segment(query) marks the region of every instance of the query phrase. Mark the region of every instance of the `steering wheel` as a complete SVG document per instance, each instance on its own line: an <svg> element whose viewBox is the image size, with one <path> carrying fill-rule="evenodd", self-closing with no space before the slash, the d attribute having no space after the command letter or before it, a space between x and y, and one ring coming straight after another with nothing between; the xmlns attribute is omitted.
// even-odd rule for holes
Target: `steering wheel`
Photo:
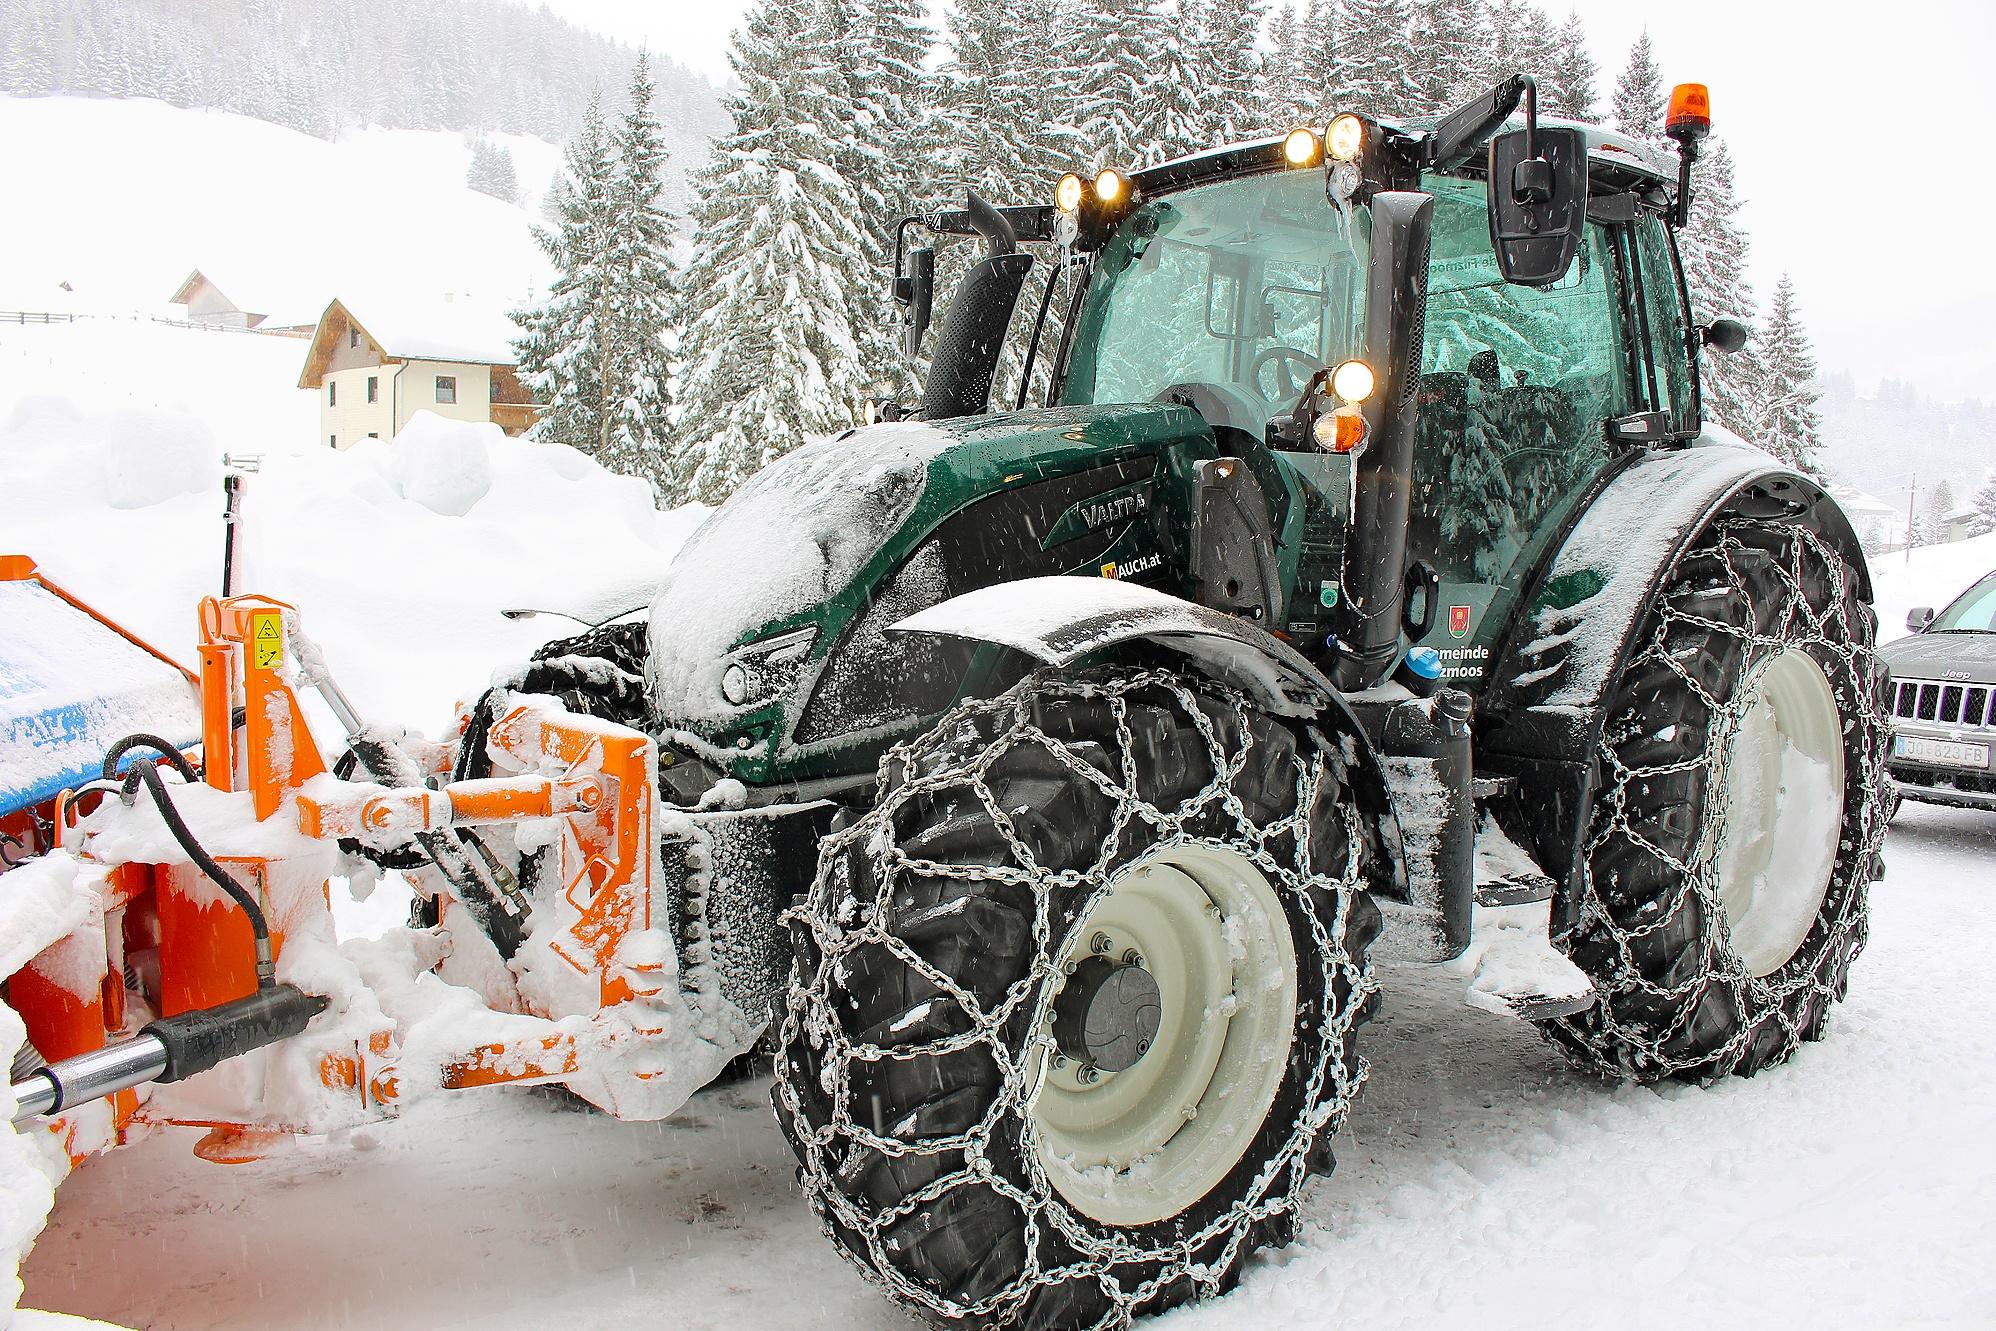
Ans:
<svg viewBox="0 0 1996 1331"><path fill-rule="evenodd" d="M1255 358L1248 372L1248 380L1258 392L1262 390L1262 370L1271 364L1276 365L1277 392L1264 395L1272 402L1291 402L1300 397L1312 376L1324 368L1321 362L1313 355L1292 347L1279 345L1270 348Z"/></svg>

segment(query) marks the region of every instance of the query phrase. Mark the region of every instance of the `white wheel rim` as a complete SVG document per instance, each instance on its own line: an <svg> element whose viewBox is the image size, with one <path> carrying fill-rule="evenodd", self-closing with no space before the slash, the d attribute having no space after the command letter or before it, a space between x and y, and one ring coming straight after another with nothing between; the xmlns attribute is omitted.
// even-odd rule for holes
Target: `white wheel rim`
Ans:
<svg viewBox="0 0 1996 1331"><path fill-rule="evenodd" d="M1748 684L1747 706L1726 743L1721 785L1725 801L1708 854L1714 856L1718 894L1733 949L1752 976L1760 978L1778 971L1794 957L1820 914L1836 863L1844 812L1845 770L1841 717L1828 677L1807 651L1791 646L1772 658Z"/></svg>
<svg viewBox="0 0 1996 1331"><path fill-rule="evenodd" d="M1088 1069L1059 1056L1051 1034L1056 990L1041 1001L1039 1032L1028 1071L1030 1137L1051 1185L1070 1204L1097 1221L1124 1226L1152 1223L1179 1215L1214 1189L1245 1154L1266 1119L1286 1068L1296 1020L1296 952L1278 892L1252 863L1234 851L1184 843L1164 849L1119 872L1072 932L1061 960L1065 970L1108 946L1112 960L1134 953L1157 985L1160 1017L1150 1048L1131 1067L1083 1081Z"/></svg>

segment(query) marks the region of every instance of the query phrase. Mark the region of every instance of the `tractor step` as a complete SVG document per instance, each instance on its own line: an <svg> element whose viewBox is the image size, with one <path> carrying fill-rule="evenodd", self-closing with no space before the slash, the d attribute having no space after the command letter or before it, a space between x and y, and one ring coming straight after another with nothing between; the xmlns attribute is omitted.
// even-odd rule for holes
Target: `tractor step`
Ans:
<svg viewBox="0 0 1996 1331"><path fill-rule="evenodd" d="M1479 906L1509 906L1551 900L1556 884L1524 850L1509 839L1491 816L1485 813L1477 832L1475 863L1475 903Z"/></svg>
<svg viewBox="0 0 1996 1331"><path fill-rule="evenodd" d="M1477 885L1469 945L1455 965L1469 976L1464 1003L1481 1010L1526 1021L1545 1020L1585 1010L1599 999L1589 977L1549 942L1550 904L1555 882L1486 815L1479 827L1476 844Z"/></svg>

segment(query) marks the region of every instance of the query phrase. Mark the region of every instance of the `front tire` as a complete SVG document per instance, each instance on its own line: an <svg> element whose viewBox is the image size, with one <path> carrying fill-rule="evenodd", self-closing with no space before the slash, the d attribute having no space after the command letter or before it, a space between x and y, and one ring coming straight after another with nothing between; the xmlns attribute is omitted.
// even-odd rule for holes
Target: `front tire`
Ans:
<svg viewBox="0 0 1996 1331"><path fill-rule="evenodd" d="M878 807L826 841L811 893L788 917L798 946L780 1037L774 1100L807 1196L840 1251L906 1307L952 1327L1104 1328L1232 1285L1251 1250L1288 1242L1306 1177L1329 1166L1329 1145L1365 1075L1352 1038L1376 991L1365 956L1379 917L1362 887L1359 820L1340 753L1316 728L1280 722L1225 685L1158 669L1030 678L998 699L959 706L928 735L888 755Z"/></svg>
<svg viewBox="0 0 1996 1331"><path fill-rule="evenodd" d="M1803 1041L1819 1038L1867 936L1868 895L1889 813L1882 668L1872 650L1874 616L1859 598L1857 573L1819 534L1792 520L1729 518L1715 523L1671 571L1608 698L1592 824L1574 879L1579 919L1561 943L1602 994L1595 1008L1542 1024L1542 1030L1586 1068L1640 1081L1747 1075L1787 1059Z"/></svg>

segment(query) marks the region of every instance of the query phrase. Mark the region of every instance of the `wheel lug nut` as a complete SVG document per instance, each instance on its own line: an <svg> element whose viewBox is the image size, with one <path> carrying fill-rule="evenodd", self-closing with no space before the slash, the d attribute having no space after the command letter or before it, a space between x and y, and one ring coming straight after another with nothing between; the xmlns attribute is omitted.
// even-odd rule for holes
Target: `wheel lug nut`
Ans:
<svg viewBox="0 0 1996 1331"><path fill-rule="evenodd" d="M1093 953L1100 955L1106 954L1113 948L1113 942L1106 933L1097 932L1091 940L1090 946Z"/></svg>
<svg viewBox="0 0 1996 1331"><path fill-rule="evenodd" d="M1122 958L1123 962L1133 966L1142 967L1144 963L1142 955L1134 949L1124 951Z"/></svg>
<svg viewBox="0 0 1996 1331"><path fill-rule="evenodd" d="M1077 1078L1083 1085L1091 1085L1097 1083L1103 1075L1100 1069L1092 1065L1085 1065L1077 1071Z"/></svg>

